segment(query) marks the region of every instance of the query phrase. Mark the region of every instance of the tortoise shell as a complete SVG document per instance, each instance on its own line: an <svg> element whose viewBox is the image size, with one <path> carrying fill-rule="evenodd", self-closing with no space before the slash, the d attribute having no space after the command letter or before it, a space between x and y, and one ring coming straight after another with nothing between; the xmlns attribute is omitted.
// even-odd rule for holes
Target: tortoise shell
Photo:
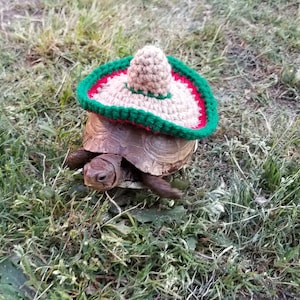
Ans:
<svg viewBox="0 0 300 300"><path fill-rule="evenodd" d="M194 150L196 141L188 140L163 134L156 134L147 130L128 123L124 123L112 121L96 113L90 113L86 125L83 138L83 148L88 151L95 153L107 153L120 155L142 172L157 176L162 176L170 174L182 168L189 160Z"/></svg>

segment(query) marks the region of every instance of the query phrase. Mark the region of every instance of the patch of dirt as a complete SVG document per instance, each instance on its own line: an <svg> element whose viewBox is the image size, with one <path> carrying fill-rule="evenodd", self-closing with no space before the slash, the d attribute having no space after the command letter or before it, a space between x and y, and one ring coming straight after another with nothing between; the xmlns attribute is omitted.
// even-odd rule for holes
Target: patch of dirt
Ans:
<svg viewBox="0 0 300 300"><path fill-rule="evenodd" d="M272 64L268 58L267 58L256 49L246 44L242 41L233 39L231 44L228 48L226 54L229 67L224 70L224 77L232 78L230 81L232 91L235 87L240 93L243 92L242 96L248 104L258 107L272 104L290 110L292 114L300 112L300 103L299 94L297 91L297 86L293 86L288 82L284 82L283 77L283 70L284 66L277 64Z"/></svg>
<svg viewBox="0 0 300 300"><path fill-rule="evenodd" d="M27 15L39 17L41 16L41 12L43 8L43 5L40 0L23 0L25 1L19 0L8 1L6 0L0 0L0 29L2 30L6 29L18 19L26 17Z"/></svg>

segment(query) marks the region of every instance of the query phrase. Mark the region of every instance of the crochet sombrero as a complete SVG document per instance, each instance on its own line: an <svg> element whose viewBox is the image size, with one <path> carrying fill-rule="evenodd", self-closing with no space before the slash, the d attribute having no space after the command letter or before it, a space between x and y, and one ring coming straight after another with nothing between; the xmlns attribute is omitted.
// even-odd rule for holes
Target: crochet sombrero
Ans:
<svg viewBox="0 0 300 300"><path fill-rule="evenodd" d="M134 57L130 56L101 65L80 82L77 89L77 94L80 105L85 109L102 115L113 120L132 123L145 128L154 132L164 133L190 140L203 138L213 133L217 126L218 118L216 101L207 82L195 71L179 60L171 56L167 56L158 48L154 46L146 46L135 53Z"/></svg>

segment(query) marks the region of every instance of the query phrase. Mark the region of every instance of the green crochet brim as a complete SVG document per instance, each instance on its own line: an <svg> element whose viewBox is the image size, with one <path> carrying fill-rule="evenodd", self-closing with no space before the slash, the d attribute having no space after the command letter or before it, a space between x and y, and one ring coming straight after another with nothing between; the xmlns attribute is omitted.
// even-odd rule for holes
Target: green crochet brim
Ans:
<svg viewBox="0 0 300 300"><path fill-rule="evenodd" d="M205 105L206 123L204 127L195 129L183 127L172 122L162 119L162 118L144 110L119 106L108 106L101 103L90 98L88 95L89 90L103 77L121 70L126 70L129 66L133 56L129 56L124 58L107 63L97 68L79 83L77 90L78 101L83 109L100 114L112 120L125 121L139 125L149 129L154 132L164 133L190 140L200 139L208 136L214 132L217 126L218 122L217 103L206 80L202 77L194 70L185 65L184 63L172 56L166 56L174 72L190 80L196 87L198 92L203 100Z"/></svg>

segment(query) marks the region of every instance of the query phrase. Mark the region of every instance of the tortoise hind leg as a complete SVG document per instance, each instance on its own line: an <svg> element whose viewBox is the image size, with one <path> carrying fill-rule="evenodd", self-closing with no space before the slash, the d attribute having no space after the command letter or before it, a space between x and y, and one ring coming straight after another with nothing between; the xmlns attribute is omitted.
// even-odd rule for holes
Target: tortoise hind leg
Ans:
<svg viewBox="0 0 300 300"><path fill-rule="evenodd" d="M171 187L170 183L169 183L163 179L163 178L144 173L141 174L142 180L145 185L146 186L155 193L161 197L175 199L179 199L182 197L182 193L179 189Z"/></svg>
<svg viewBox="0 0 300 300"><path fill-rule="evenodd" d="M81 168L88 162L96 156L99 154L95 153L92 152L88 151L87 151L82 148L70 153L67 157L65 162L65 166L66 166L73 170L73 169L77 169Z"/></svg>

